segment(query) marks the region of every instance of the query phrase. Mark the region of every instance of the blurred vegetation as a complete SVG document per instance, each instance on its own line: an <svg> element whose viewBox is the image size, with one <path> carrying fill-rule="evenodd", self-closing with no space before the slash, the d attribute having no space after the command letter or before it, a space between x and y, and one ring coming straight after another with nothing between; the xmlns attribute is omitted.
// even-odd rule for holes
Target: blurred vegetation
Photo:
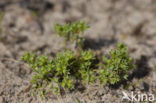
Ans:
<svg viewBox="0 0 156 103"><path fill-rule="evenodd" d="M2 11L0 11L0 41L1 39L2 27L2 23L3 15L4 15Z"/></svg>

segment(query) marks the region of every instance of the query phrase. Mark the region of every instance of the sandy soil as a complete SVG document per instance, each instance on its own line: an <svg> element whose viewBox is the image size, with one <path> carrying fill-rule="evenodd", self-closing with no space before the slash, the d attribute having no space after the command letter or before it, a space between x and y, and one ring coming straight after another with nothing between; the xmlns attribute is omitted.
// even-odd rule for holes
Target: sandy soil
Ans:
<svg viewBox="0 0 156 103"><path fill-rule="evenodd" d="M129 93L133 90L136 94L139 91L143 93L153 93L156 99L156 0L0 0L0 11L3 15L0 28L2 31L0 35L1 36L0 43L0 103L78 103L77 98L83 103L121 103L123 102L128 103L128 101L122 101L122 91ZM39 54L49 54L53 56L58 52L63 50L64 46L61 38L57 37L54 33L54 25L56 22L64 23L82 20L88 23L90 27L85 33L86 42L85 44L87 49L91 49L97 52L101 52L106 55L110 49L114 48L117 42L123 42L129 47L131 55L136 60L137 67L131 74L129 82L136 85L131 86L128 90L123 90L124 84L114 87L110 87L106 86L103 88L98 87L96 84L92 85L88 85L84 91L77 90L62 97L49 96L47 100L43 100L39 97L35 97L31 96L30 91L30 85L29 81L31 78L32 72L30 68L19 60L21 56L24 52L29 51L37 52ZM73 45L71 43L65 47L73 49Z"/></svg>

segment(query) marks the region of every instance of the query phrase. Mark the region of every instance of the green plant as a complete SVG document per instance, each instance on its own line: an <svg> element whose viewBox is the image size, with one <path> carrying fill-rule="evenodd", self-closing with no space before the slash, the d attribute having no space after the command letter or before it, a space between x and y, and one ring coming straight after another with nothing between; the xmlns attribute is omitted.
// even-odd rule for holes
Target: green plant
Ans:
<svg viewBox="0 0 156 103"><path fill-rule="evenodd" d="M128 76L128 72L135 67L134 62L133 64L133 59L131 58L129 54L128 49L124 44L120 43L118 43L116 49L110 51L110 58L108 58L105 56L103 56L103 61L104 63L102 64L103 70L102 68L99 72L100 76L99 77L101 83L104 84L108 83L111 84L115 84L123 80L126 80Z"/></svg>
<svg viewBox="0 0 156 103"><path fill-rule="evenodd" d="M51 92L58 94L60 94L63 87L63 90L68 91L73 90L75 87L76 82L81 82L79 83L85 84L94 83L98 79L102 85L107 84L115 84L119 82L127 79L129 71L135 67L135 64L133 63L133 59L130 57L127 46L121 43L118 43L116 48L115 49L110 51L110 57L103 56L101 67L103 68L97 69L99 65L96 64L98 64L96 56L93 51L89 50L83 51L82 49L76 54L69 50L67 50L63 52L58 53L56 56L51 59L47 56L43 55L37 56L36 54L28 52L23 55L22 60L28 63L34 72L34 74L31 81L32 85L32 86L38 94L43 97L48 93ZM55 32L60 36L64 36L66 41L70 40L76 43L76 46L82 47L83 45L84 39L79 35L82 33L88 28L88 25L83 22L74 22L76 23L71 23L63 25L57 24L55 26Z"/></svg>
<svg viewBox="0 0 156 103"><path fill-rule="evenodd" d="M80 76L83 81L83 82L88 84L90 82L94 82L96 78L95 76L95 72L94 72L92 67L96 66L95 65L94 62L95 58L95 54L91 51L82 51L81 56L77 63L78 63L79 71L78 73L80 73Z"/></svg>
<svg viewBox="0 0 156 103"><path fill-rule="evenodd" d="M58 53L55 58L51 59L49 59L49 57L43 55L37 56L35 54L27 52L24 56L23 54L22 60L27 62L33 70L35 73L31 81L32 85L32 87L42 91L42 92L39 92L43 95L44 93L46 94L49 90L46 90L44 88L50 87L50 90L51 91L57 93L55 94L59 94L61 90L59 89L62 88L63 88L68 91L73 89L74 87L74 83L76 80L77 79L84 82L85 83L93 82L95 79L94 73L93 73L91 68L93 61L95 58L95 53L94 55L92 51L82 51L80 56L76 56L72 51L67 51L59 53ZM44 89L45 91L43 94L43 91ZM38 89L39 88L41 89Z"/></svg>
<svg viewBox="0 0 156 103"><path fill-rule="evenodd" d="M62 37L62 35L65 39L65 41L71 41L76 43L76 47L83 47L84 40L85 39L81 37L80 34L83 34L86 29L90 27L89 26L83 22L81 21L78 22L65 24L66 25L61 25L57 23L55 25L55 31L58 35L58 36Z"/></svg>
<svg viewBox="0 0 156 103"><path fill-rule="evenodd" d="M53 92L57 94L60 94L61 90L63 87L65 91L69 91L73 89L74 89L75 85L76 82L79 81L83 84L94 83L98 79L100 80L101 84L115 84L123 80L126 80L128 76L129 71L135 67L133 60L130 56L127 47L123 44L119 43L116 49L110 51L110 58L103 56L103 58L102 69L98 69L95 71L96 64L98 64L94 61L96 60L96 56L91 50L83 51L80 52L80 55L76 55L71 51L68 50L63 52L58 53L53 59L51 59L47 56L43 55L37 56L36 54L27 52L24 56L23 54L22 60L28 63L33 70L34 74L31 81L32 85L32 87L36 89L41 96L42 96L49 92Z"/></svg>

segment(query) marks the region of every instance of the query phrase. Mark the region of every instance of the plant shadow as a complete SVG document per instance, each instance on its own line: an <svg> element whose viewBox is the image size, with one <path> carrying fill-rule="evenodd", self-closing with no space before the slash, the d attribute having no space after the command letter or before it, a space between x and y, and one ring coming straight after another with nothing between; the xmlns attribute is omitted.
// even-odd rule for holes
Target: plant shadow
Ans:
<svg viewBox="0 0 156 103"><path fill-rule="evenodd" d="M151 69L148 64L148 57L143 55L142 55L140 59L138 60L136 60L137 68L136 66L136 70L135 68L133 72L129 77L129 80L132 80L134 78L140 79L146 76L148 76L151 70Z"/></svg>
<svg viewBox="0 0 156 103"><path fill-rule="evenodd" d="M75 84L76 91L83 92L87 89L86 88L82 83L78 82Z"/></svg>
<svg viewBox="0 0 156 103"><path fill-rule="evenodd" d="M23 0L18 3L22 6L20 7L23 7L30 10L31 11L33 11L40 14L40 16L44 13L50 9L53 9L54 8L54 4L53 3L48 1L40 0L35 1L35 0L34 1L30 0Z"/></svg>
<svg viewBox="0 0 156 103"><path fill-rule="evenodd" d="M84 49L88 49L99 50L103 47L105 46L109 46L116 43L117 41L117 40L113 38L109 39L99 38L99 39L85 38L84 45Z"/></svg>

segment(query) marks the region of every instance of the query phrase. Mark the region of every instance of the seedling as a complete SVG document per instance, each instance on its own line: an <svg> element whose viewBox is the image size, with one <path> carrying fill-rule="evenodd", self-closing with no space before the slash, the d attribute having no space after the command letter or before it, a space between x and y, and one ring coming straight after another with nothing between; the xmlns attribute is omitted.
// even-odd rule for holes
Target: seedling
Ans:
<svg viewBox="0 0 156 103"><path fill-rule="evenodd" d="M78 22L65 24L66 25L61 25L57 23L55 25L55 32L56 32L58 36L63 37L64 37L66 42L69 41L71 41L75 43L75 48L79 47L82 48L84 44L84 39L81 35L80 37L80 34L83 34L85 30L89 28L89 26L83 22L81 21Z"/></svg>
<svg viewBox="0 0 156 103"><path fill-rule="evenodd" d="M115 84L123 80L126 80L128 76L128 72L132 69L136 67L135 66L133 62L133 60L130 56L128 50L128 49L124 44L120 43L118 43L117 48L115 50L111 50L110 53L110 58L108 58L105 56L103 56L103 62L102 67L104 68L99 71L100 72L100 76L99 76L101 84L107 84L105 83L111 84Z"/></svg>

